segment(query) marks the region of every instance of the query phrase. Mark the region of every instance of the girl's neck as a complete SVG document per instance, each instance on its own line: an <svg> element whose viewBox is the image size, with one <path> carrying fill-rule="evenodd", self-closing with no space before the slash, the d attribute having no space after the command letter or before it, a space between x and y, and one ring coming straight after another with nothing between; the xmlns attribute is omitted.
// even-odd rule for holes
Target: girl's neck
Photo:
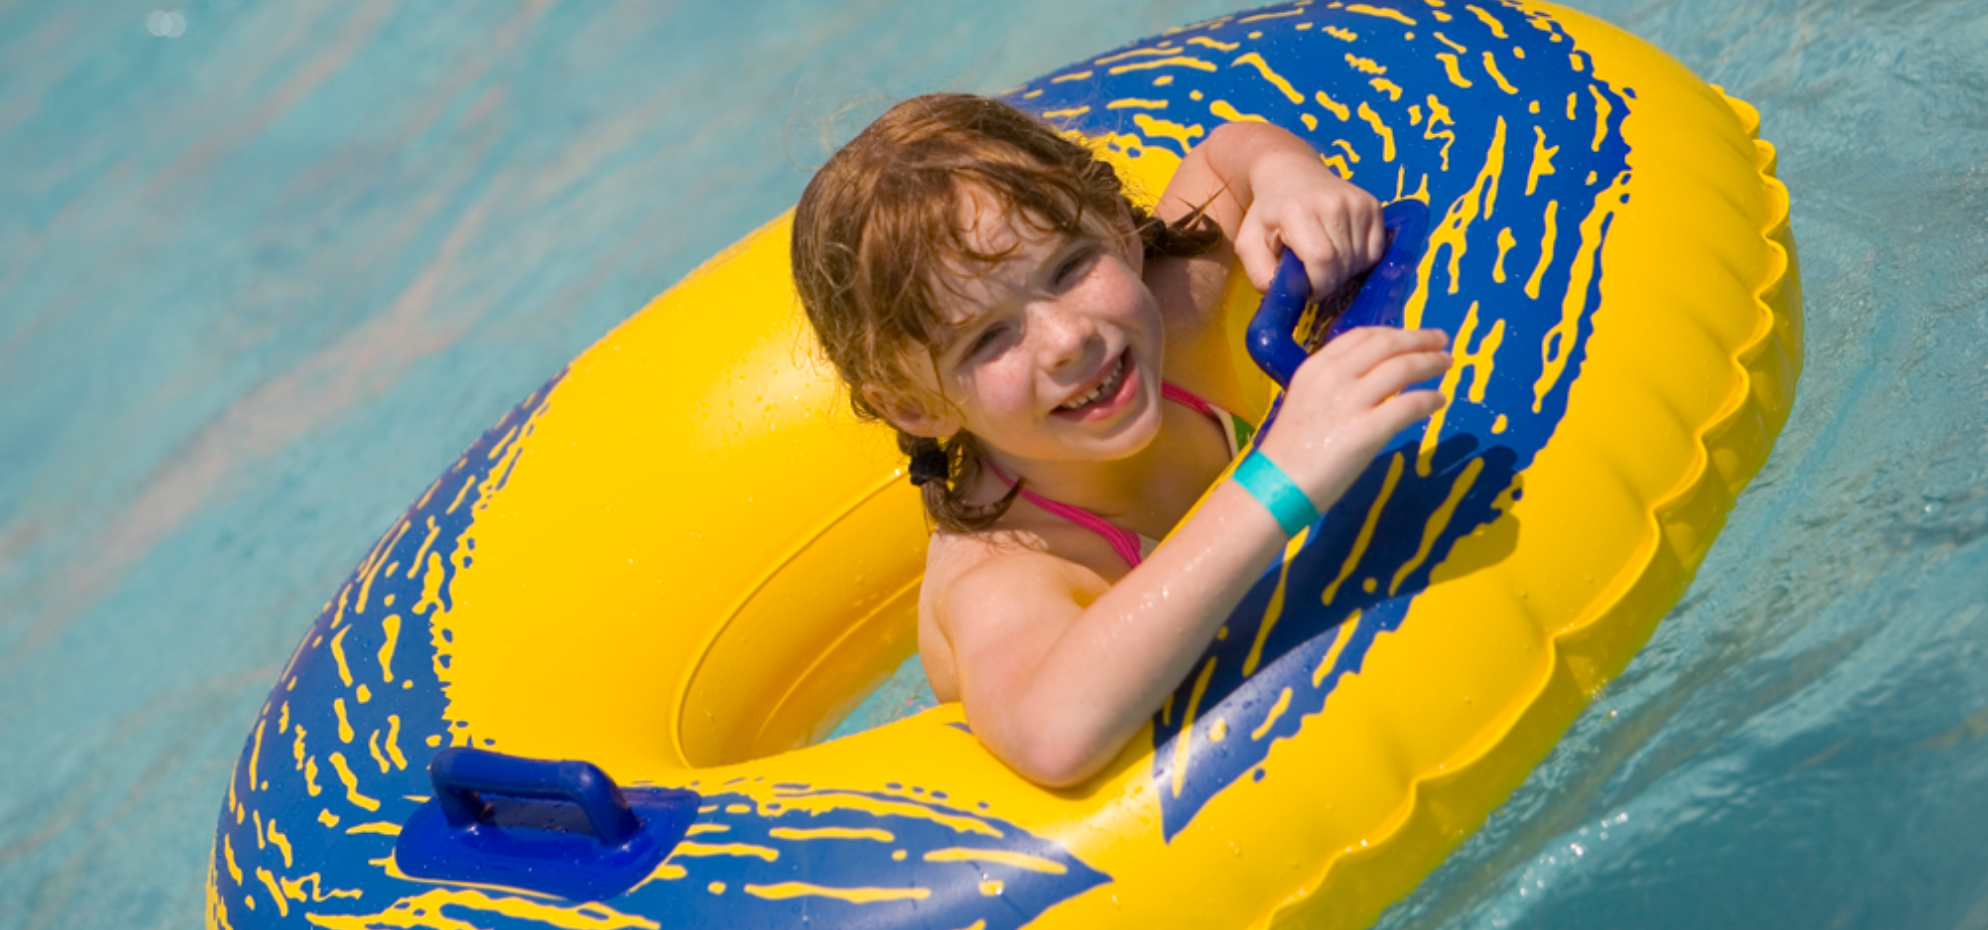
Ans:
<svg viewBox="0 0 1988 930"><path fill-rule="evenodd" d="M1181 448L1184 439L1202 438L1194 427L1202 415L1170 403L1163 412L1162 428L1150 444L1135 454L1120 460L1034 460L1015 457L995 449L983 448L980 454L1012 479L1025 480L1028 491L1046 498L1085 509L1113 523L1156 538L1167 533L1199 497L1214 474L1198 475L1193 465L1204 459L1191 448ZM984 477L994 498L1007 494L1007 485L991 472Z"/></svg>

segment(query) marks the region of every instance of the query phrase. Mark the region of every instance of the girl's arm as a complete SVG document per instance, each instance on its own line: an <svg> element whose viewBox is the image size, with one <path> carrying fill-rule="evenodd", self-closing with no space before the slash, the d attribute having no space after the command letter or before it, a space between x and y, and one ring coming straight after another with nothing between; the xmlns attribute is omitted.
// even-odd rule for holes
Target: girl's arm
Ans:
<svg viewBox="0 0 1988 930"><path fill-rule="evenodd" d="M1185 675L1287 537L1265 507L1234 482L1223 482L1144 564L1111 586L1087 569L1044 553L1004 551L955 576L934 602L936 618L952 649L960 696L976 735L1002 759L1033 781L1057 787L1079 783L1106 765L1143 726ZM1268 124L1231 123L1218 128L1184 160L1160 202L1160 217L1175 221L1198 207L1220 226L1259 291L1269 284L1283 247L1305 259L1317 294L1378 261L1386 244L1378 202L1329 171L1305 142ZM1400 393L1450 366L1441 332L1370 329L1344 334L1302 365L1286 394L1278 420L1258 445L1324 510L1334 503L1389 437L1441 407L1436 392Z"/></svg>
<svg viewBox="0 0 1988 930"><path fill-rule="evenodd" d="M1051 786L1075 785L1101 769L1135 735L1180 681L1286 538L1267 509L1231 480L1217 487L1161 547L1116 585L1107 586L1089 571L1043 553L1019 552L986 559L953 580L935 604L938 621L952 648L962 703L975 734L998 756L1029 779ZM1323 510L1336 501L1388 438L1442 406L1436 392L1399 393L1449 366L1442 333L1374 328L1348 332L1306 362L1294 378L1278 419L1259 445Z"/></svg>

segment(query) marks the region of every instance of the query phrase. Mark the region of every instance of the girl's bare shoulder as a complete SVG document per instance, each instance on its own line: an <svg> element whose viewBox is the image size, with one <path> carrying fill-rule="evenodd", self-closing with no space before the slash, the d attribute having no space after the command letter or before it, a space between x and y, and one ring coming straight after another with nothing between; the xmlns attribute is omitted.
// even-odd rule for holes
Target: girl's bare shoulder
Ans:
<svg viewBox="0 0 1988 930"><path fill-rule="evenodd" d="M1025 517L1016 528L1003 526L971 533L935 532L928 547L927 568L920 599L921 623L928 618L951 638L955 627L1010 612L1010 608L1068 601L1081 608L1111 586L1124 571L1117 555L1099 537L1074 527L1047 523L1033 527Z"/></svg>
<svg viewBox="0 0 1988 930"><path fill-rule="evenodd" d="M961 651L978 652L989 640L1014 642L1028 637L1010 637L1012 625L1025 622L1038 635L1059 616L1073 617L1111 585L1096 571L1057 552L1056 541L1081 545L1083 540L1049 540L1030 530L997 528L973 533L937 532L931 537L919 601L918 640L922 662L936 696L943 701L958 700Z"/></svg>
<svg viewBox="0 0 1988 930"><path fill-rule="evenodd" d="M943 597L964 582L976 588L985 583L1026 577L1054 577L1081 589L1109 587L1110 582L1090 563L1099 561L1090 540L1057 525L1000 527L969 533L935 532L929 541L923 600L930 604L934 596ZM1099 543L1095 548L1116 559L1107 546Z"/></svg>

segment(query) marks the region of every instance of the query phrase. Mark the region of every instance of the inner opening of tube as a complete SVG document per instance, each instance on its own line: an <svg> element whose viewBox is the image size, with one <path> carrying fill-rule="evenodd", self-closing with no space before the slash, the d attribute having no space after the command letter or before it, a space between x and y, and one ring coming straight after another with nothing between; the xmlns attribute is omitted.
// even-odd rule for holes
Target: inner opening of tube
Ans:
<svg viewBox="0 0 1988 930"><path fill-rule="evenodd" d="M856 732L901 716L883 714L863 704L887 702L914 682L923 688L923 673L915 661L917 604L926 546L921 504L915 490L906 484L858 503L779 564L725 621L699 657L679 704L678 736L685 762L698 767L740 763L820 743L839 733Z"/></svg>
<svg viewBox="0 0 1988 930"><path fill-rule="evenodd" d="M910 717L937 706L937 701L918 656L915 652L906 659L880 684L863 696L860 703L837 723L825 739L832 740L859 733Z"/></svg>
<svg viewBox="0 0 1988 930"><path fill-rule="evenodd" d="M681 720L682 745L687 762L700 767L733 764L770 756L826 741L871 697L909 662L920 683L924 677L915 660L917 586L909 589L854 617L811 617L770 609L742 609L712 645L684 697ZM859 732L885 720L880 719L847 732Z"/></svg>

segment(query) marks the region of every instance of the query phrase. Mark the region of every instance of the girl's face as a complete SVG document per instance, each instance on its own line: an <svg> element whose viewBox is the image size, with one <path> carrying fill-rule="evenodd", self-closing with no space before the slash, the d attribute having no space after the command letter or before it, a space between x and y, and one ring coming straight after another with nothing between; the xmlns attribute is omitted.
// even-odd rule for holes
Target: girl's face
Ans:
<svg viewBox="0 0 1988 930"><path fill-rule="evenodd" d="M1117 242L1040 231L1010 215L984 194L962 198L968 246L983 254L1007 253L1006 259L981 273L952 273L938 287L942 310L952 325L946 340L914 371L951 404L899 424L913 432L943 437L963 427L1004 457L1025 461L1116 460L1141 451L1158 433L1163 330L1158 305L1142 278L1142 252L1128 216L1121 218Z"/></svg>

